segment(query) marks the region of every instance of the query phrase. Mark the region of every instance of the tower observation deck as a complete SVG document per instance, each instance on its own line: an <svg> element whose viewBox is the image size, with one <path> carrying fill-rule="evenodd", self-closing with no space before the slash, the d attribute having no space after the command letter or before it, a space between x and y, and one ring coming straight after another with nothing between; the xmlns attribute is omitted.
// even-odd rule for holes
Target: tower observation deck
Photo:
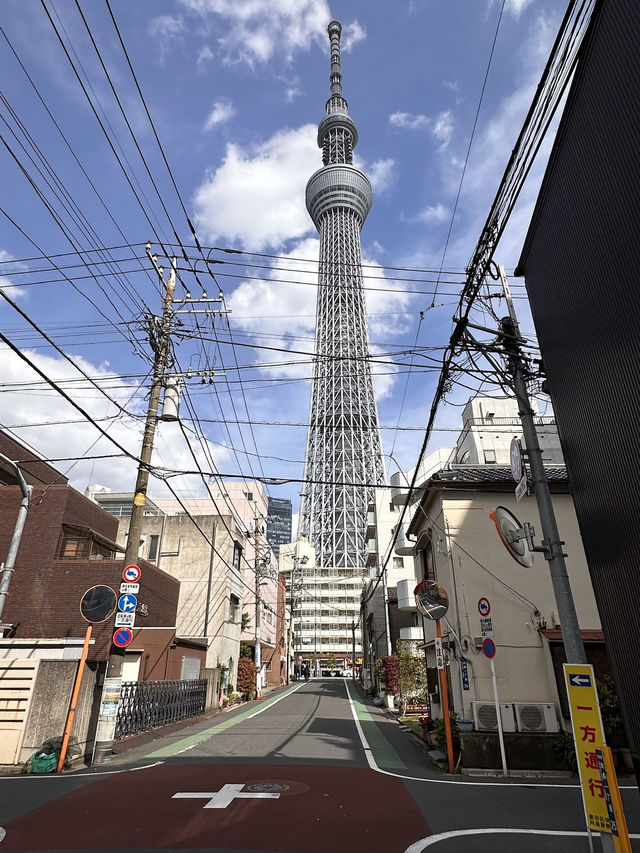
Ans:
<svg viewBox="0 0 640 853"><path fill-rule="evenodd" d="M360 233L372 203L371 185L366 175L352 164L353 150L359 137L342 92L340 49L341 24L333 20L328 27L331 50L331 93L326 105L326 114L318 126L318 144L322 151L323 166L309 179L306 190L307 209L320 235L320 247L314 367L299 533L307 537L315 548L317 566L363 570L366 564L365 535L368 502L374 497L374 485L384 483L385 477L377 412L370 366L367 321L363 290Z"/></svg>

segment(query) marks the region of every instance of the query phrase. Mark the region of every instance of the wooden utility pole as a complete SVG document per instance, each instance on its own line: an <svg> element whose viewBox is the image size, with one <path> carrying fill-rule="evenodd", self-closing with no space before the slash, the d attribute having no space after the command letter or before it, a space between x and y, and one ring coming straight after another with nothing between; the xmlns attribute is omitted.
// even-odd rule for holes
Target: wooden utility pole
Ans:
<svg viewBox="0 0 640 853"><path fill-rule="evenodd" d="M149 477L149 472L158 418L158 412L169 352L177 261L175 257L171 260L171 271L166 286L164 280L164 269L158 266L157 256L151 254L151 247L148 243L145 250L165 288L162 309L162 317L151 317L150 340L154 353L154 366L142 446L140 456L124 561L125 566L137 563L139 551ZM122 669L125 650L112 645L105 675L100 713L98 720L92 762L93 766L110 760L117 721L117 704L114 711L113 698L120 693L122 681ZM112 701L105 703L107 693Z"/></svg>

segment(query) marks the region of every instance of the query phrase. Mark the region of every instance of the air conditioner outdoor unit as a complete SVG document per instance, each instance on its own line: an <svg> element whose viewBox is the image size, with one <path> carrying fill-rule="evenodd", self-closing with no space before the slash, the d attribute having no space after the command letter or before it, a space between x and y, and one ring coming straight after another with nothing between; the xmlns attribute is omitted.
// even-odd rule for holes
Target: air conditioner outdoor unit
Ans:
<svg viewBox="0 0 640 853"><path fill-rule="evenodd" d="M474 728L479 731L498 731L495 702L483 702L473 701L472 705ZM513 706L511 703L500 703L500 710L502 725L503 732L516 732L516 727Z"/></svg>
<svg viewBox="0 0 640 853"><path fill-rule="evenodd" d="M560 728L557 718L554 705L550 703L514 703L517 724L519 732L558 732Z"/></svg>

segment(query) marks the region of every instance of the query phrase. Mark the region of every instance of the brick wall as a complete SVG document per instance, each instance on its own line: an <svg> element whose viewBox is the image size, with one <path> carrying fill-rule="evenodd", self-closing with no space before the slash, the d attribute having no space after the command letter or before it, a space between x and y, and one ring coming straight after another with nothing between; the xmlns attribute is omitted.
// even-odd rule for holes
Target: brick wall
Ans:
<svg viewBox="0 0 640 853"><path fill-rule="evenodd" d="M2 619L16 626L10 636L22 638L43 637L83 637L87 624L80 614L79 603L85 591L95 585L107 585L119 593L123 560L56 560L63 522L88 526L110 539L115 539L119 521L68 486L56 485L44 489L36 487L27 517ZM137 615L137 625L175 627L180 582L150 563L141 560L142 573L139 602L148 606L148 616ZM21 497L20 488L8 486L0 489L0 562L6 558ZM94 626L94 642L88 660L103 660L107 658L115 619L111 618L105 622Z"/></svg>

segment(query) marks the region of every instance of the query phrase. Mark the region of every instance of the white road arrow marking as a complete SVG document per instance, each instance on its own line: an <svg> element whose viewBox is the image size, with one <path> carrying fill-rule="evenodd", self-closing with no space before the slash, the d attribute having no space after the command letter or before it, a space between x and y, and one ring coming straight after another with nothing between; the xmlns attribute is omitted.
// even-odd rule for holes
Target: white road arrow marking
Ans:
<svg viewBox="0 0 640 853"><path fill-rule="evenodd" d="M242 792L245 783L239 784L226 784L217 792L181 792L174 794L172 798L205 798L209 800L204 806L204 808L225 808L231 804L234 799L254 798L275 799L279 799L280 793L262 792Z"/></svg>

